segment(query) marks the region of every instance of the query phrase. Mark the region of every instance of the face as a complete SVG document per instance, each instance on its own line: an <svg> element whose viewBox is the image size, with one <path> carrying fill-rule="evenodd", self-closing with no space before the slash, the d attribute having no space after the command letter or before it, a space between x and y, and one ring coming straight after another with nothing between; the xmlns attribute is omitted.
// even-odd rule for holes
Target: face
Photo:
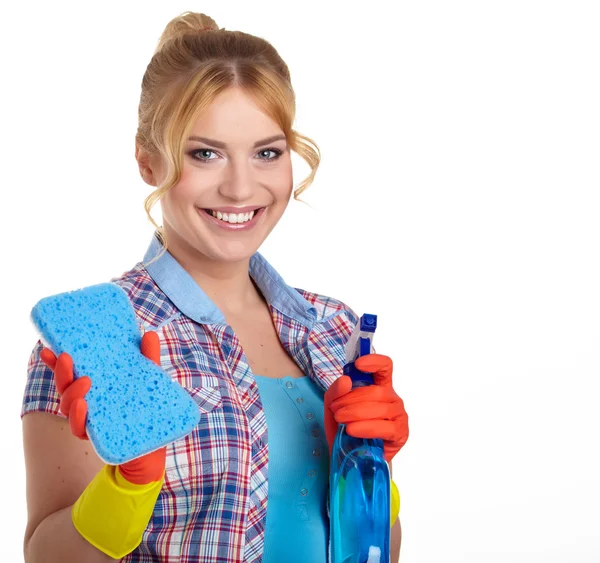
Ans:
<svg viewBox="0 0 600 563"><path fill-rule="evenodd" d="M239 89L233 88L221 93L194 124L190 137L185 144L183 172L178 183L171 187L161 202L163 222L170 251L175 257L190 260L201 258L219 262L235 262L247 260L259 247L278 222L286 208L293 188L291 157L283 132L278 125ZM155 186L167 171L162 162L145 162L141 154L136 153L144 181Z"/></svg>

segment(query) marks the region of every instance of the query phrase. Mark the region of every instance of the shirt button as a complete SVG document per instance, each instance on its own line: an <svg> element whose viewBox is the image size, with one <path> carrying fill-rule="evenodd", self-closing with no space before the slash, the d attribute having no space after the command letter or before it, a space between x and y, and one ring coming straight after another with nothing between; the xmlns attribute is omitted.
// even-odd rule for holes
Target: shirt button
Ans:
<svg viewBox="0 0 600 563"><path fill-rule="evenodd" d="M316 471L314 470L310 470L308 473L308 474L310 477L314 477L316 475Z"/></svg>
<svg viewBox="0 0 600 563"><path fill-rule="evenodd" d="M306 418L310 420L313 419L314 416L312 412L311 414L310 412L306 414Z"/></svg>
<svg viewBox="0 0 600 563"><path fill-rule="evenodd" d="M313 456L320 456L320 449L314 449L313 452Z"/></svg>
<svg viewBox="0 0 600 563"><path fill-rule="evenodd" d="M304 496L306 496L308 493L307 489L302 489L301 491L301 495Z"/></svg>
<svg viewBox="0 0 600 563"><path fill-rule="evenodd" d="M297 402L299 403L303 403L304 401L305 400L301 397L299 397L298 399L297 397Z"/></svg>
<svg viewBox="0 0 600 563"><path fill-rule="evenodd" d="M316 429L312 431L312 435L315 437L318 437L319 435L319 430Z"/></svg>
<svg viewBox="0 0 600 563"><path fill-rule="evenodd" d="M286 383L286 387L289 389L293 387L293 383L289 381L287 382Z"/></svg>

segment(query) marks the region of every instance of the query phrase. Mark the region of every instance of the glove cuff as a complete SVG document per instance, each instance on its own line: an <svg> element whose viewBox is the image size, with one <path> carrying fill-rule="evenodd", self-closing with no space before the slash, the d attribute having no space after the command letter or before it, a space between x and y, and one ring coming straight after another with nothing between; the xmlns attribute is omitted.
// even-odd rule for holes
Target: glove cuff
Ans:
<svg viewBox="0 0 600 563"><path fill-rule="evenodd" d="M129 482L121 475L116 466L105 465L87 487L72 508L72 520L75 527L84 538L102 552L116 559L120 559L138 547L142 540L143 533L149 522L162 487L164 476L159 480L145 485L139 485Z"/></svg>
<svg viewBox="0 0 600 563"><path fill-rule="evenodd" d="M390 526L392 526L398 518L400 510L400 494L398 489L394 481L390 479Z"/></svg>

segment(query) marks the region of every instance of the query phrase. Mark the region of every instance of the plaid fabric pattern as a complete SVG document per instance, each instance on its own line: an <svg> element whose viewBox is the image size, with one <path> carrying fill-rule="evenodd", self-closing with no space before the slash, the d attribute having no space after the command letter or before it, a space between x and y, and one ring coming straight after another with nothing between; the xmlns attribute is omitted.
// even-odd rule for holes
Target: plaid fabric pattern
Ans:
<svg viewBox="0 0 600 563"><path fill-rule="evenodd" d="M161 342L161 367L191 394L202 414L200 422L192 433L168 446L165 482L140 546L121 561L128 563L260 563L263 553L268 487L267 427L258 389L239 341L219 310L186 272L168 252L156 262L145 266L161 247L155 235L142 263L111 281L124 289L132 302L140 329L157 331ZM289 287L264 258L257 252L250 260L250 274L268 302L273 321L282 345L303 370L323 391L341 375L344 362L344 347L359 317L339 300ZM52 373L39 358L42 345L38 340L29 359L22 412L43 411L62 416Z"/></svg>

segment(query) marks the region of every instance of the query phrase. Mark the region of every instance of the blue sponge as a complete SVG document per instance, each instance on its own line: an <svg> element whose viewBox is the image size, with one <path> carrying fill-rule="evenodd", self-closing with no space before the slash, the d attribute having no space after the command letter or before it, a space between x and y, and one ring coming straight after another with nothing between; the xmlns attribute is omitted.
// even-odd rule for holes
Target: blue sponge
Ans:
<svg viewBox="0 0 600 563"><path fill-rule="evenodd" d="M141 337L132 305L123 289L114 283L104 283L41 299L32 309L31 319L41 336L41 341L57 355L66 351L73 359L74 377L89 376L92 382L91 390L85 395L88 406L86 430L91 442L99 457L107 464L120 464L160 448L190 433L199 422L199 409L189 393L140 351Z"/></svg>

